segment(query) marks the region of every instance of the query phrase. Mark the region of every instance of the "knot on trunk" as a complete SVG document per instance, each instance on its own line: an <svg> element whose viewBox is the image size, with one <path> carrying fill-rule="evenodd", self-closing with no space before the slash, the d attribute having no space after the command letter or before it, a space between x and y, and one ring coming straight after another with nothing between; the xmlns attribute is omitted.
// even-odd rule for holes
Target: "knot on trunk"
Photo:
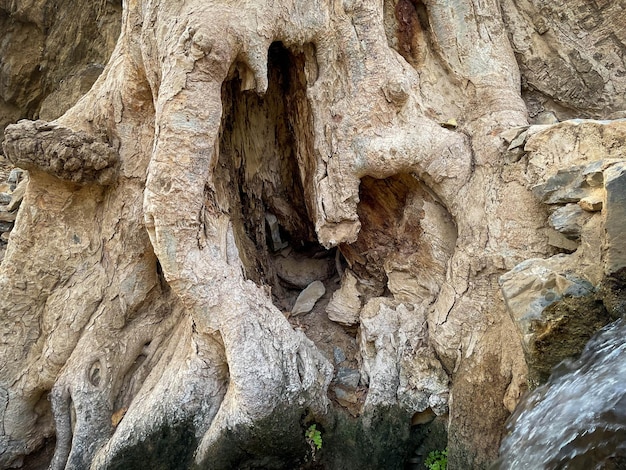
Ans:
<svg viewBox="0 0 626 470"><path fill-rule="evenodd" d="M107 185L112 183L116 177L119 159L118 152L108 144L99 140L83 131L75 131L57 124L39 120L35 121L22 120L16 124L8 126L5 131L5 139L3 143L4 153L13 164L23 169L43 171L69 182L80 184L98 183L102 185Z"/></svg>

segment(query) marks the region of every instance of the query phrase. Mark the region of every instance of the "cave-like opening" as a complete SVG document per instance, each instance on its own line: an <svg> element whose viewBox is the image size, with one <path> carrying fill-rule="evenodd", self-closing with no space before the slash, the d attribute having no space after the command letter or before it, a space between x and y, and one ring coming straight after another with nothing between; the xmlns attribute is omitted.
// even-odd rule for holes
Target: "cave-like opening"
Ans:
<svg viewBox="0 0 626 470"><path fill-rule="evenodd" d="M289 312L297 293L314 281L328 282L336 273L334 251L325 250L318 242L311 219L306 192L312 159L312 135L311 113L306 96L306 56L311 56L312 44L295 51L278 42L271 45L268 54L268 88L265 94L242 90L244 65L236 64L233 68L233 76L223 86L223 117L219 148L219 163L216 171L221 193L226 195L226 203L234 227L240 254L247 277L259 285L271 286L274 303L283 311Z"/></svg>

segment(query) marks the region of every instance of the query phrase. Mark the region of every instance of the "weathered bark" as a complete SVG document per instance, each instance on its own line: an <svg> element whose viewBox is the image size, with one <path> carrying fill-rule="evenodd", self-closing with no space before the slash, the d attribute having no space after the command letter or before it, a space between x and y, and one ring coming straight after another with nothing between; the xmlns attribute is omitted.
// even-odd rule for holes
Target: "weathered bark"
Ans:
<svg viewBox="0 0 626 470"><path fill-rule="evenodd" d="M219 2L125 1L121 34L107 67L87 95L56 121L21 122L5 129L4 152L13 163L30 171L30 184L0 272L0 357L5 365L0 376L0 466L16 466L55 435L56 445L50 468L294 468L315 457L330 468L399 468L408 453L409 425L430 416L447 421L450 468L483 468L496 457L504 423L526 386L527 368L511 302L502 302L498 279L525 259L552 256L545 211L530 189L566 164L560 161L540 176L511 141L546 129L528 128L528 117L546 109L597 118L622 109L626 97L613 93L625 76L605 62L597 66L585 56L603 52L604 43L570 56L567 71L593 89L601 103L540 80L533 65L546 49L524 49L523 33L539 45L555 20L549 11L537 32L534 3L462 0ZM288 314L304 271L322 278L330 292L306 319ZM324 447L318 456L305 443L305 431L312 422L324 430ZM341 363L359 366L361 377L352 387L341 380ZM349 355L332 367L333 347L342 344ZM329 323L322 307L330 300L328 316L344 326ZM607 83L602 90L594 76L604 74ZM597 284L603 276L584 271ZM623 29L610 36L621 44ZM620 258L604 275L620 269Z"/></svg>

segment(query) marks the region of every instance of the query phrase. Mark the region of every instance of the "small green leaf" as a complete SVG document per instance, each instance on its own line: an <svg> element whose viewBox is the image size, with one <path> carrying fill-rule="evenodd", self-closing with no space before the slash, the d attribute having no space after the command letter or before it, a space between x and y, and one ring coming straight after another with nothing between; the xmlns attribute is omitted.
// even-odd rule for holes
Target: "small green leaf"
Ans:
<svg viewBox="0 0 626 470"><path fill-rule="evenodd" d="M428 456L424 463L425 467L429 470L447 470L447 450L440 451L438 450L436 451L431 451Z"/></svg>
<svg viewBox="0 0 626 470"><path fill-rule="evenodd" d="M322 448L322 441L321 432L316 429L316 424L310 425L305 434L306 439L314 445L318 450Z"/></svg>

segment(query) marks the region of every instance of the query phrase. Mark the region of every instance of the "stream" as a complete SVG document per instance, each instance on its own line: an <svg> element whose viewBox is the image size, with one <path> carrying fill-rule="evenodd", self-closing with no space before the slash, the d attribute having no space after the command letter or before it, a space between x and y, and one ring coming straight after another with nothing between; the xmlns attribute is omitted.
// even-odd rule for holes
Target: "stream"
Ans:
<svg viewBox="0 0 626 470"><path fill-rule="evenodd" d="M525 397L507 423L507 435L501 444L500 459L491 466L491 470L563 470L626 469L626 321L620 319L604 328L591 339L578 359L564 361L553 370L549 381Z"/></svg>

